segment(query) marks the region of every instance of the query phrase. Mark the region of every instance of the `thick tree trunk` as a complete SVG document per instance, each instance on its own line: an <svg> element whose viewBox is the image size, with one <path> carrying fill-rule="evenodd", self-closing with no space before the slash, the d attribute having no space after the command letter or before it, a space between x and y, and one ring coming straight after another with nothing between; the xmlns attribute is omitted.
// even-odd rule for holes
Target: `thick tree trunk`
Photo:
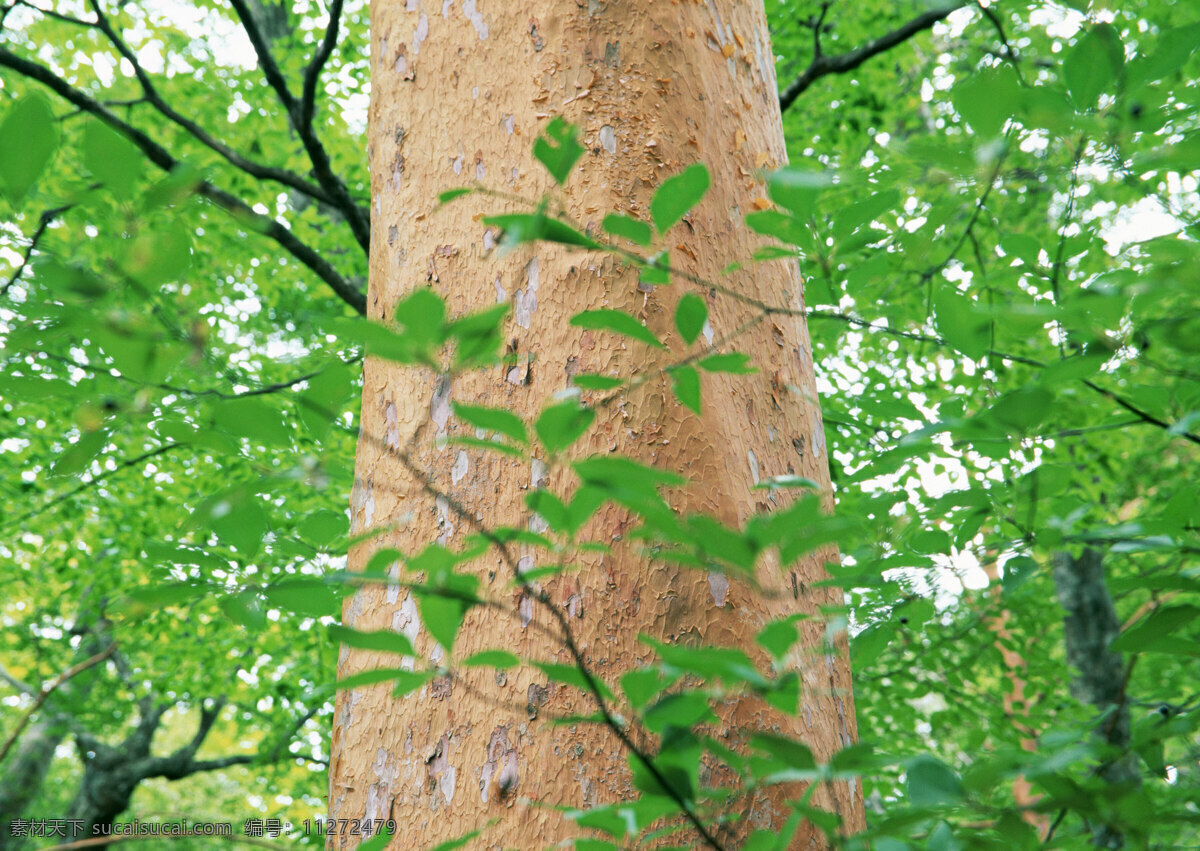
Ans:
<svg viewBox="0 0 1200 851"><path fill-rule="evenodd" d="M373 318L389 318L395 301L419 286L432 285L456 314L510 299L515 307L507 330L519 364L449 381L375 360L367 362L352 522L355 534L387 526L394 530L352 551L351 566L359 569L380 544L411 553L436 539L455 547L472 529L445 501L430 499L396 456L416 430L424 428L413 454L435 482L489 525L529 523L522 497L543 479L560 492L570 487L570 472L434 443L433 436L475 433L450 412L449 402L492 405L530 416L578 370L628 376L685 350L671 323L685 281L644 295L634 274L606 258L541 243L501 256L479 214L504 211L502 198L467 198L437 210L437 192L474 181L533 199L551 187L529 149L551 115L579 124L587 152L567 186L565 202L574 219L594 231L610 210L648 219L648 197L664 178L700 160L714 175L709 196L666 239L673 265L710 279L760 245L741 220L767 197L757 172L785 162L774 71L761 4L718 0L673 3L534 0L525 3L375 0L372 4L372 247L369 307ZM333 734L330 815L339 819L395 819L400 827L392 848L427 847L489 823L481 847L544 848L572 832L557 811L531 802L582 807L630 795L626 755L610 732L594 725L549 726L546 716L595 711L585 696L551 683L534 668L499 675L471 670L395 700L386 685L340 693ZM804 324L789 317L763 321L735 344L761 368L757 376L705 377L702 418L676 403L667 379L649 381L601 410L579 450L617 453L686 474L693 483L671 499L674 506L739 524L775 502L752 485L765 477L793 473L828 484L823 426L815 396L810 344ZM838 591L815 587L830 551L762 575L766 596L725 578L640 559L632 546L618 544L615 557L591 558L579 571L545 583L551 599L565 611L589 663L607 681L653 657L638 633L673 642L752 646L755 633L770 616L842 603ZM777 717L750 701L731 702L721 719L728 726L783 725L824 759L857 737L845 654L827 653L823 626L814 619L802 632L802 707L796 719ZM546 612L513 594L507 567L493 556L477 566L487 595L513 605L512 617L479 607L467 614L454 657L487 648L509 647L524 657L569 663L560 643L537 628L552 625ZM446 661L422 625L412 601L399 589L369 588L349 600L344 619L357 629L393 628L408 633L427 661ZM604 305L632 311L672 346L670 356L610 335L568 327L573 313ZM722 282L771 305L800 306L800 284L794 265L774 262L721 278ZM814 801L858 826L863 812L855 784L840 782L820 789ZM708 293L713 342L754 316L753 309ZM615 543L629 526L626 512L603 508L584 531L593 539ZM763 797L742 804L750 826L777 826L789 815L777 800ZM396 663L372 653L345 651L338 675ZM331 847L353 847L356 836L332 838Z"/></svg>

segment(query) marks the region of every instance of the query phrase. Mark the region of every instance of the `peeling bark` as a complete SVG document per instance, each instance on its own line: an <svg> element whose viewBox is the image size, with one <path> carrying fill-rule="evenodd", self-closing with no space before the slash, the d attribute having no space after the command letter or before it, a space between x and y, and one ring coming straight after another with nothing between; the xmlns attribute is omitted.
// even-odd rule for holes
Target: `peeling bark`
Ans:
<svg viewBox="0 0 1200 851"><path fill-rule="evenodd" d="M366 365L352 520L354 535L385 526L392 529L351 551L351 569L360 569L380 545L412 553L435 539L455 548L471 528L429 496L388 446L403 445L420 429L413 460L483 524L538 526L522 502L531 484L545 480L558 493L573 488L569 470L468 449L436 445L433 434L476 436L449 412L449 400L501 407L530 418L579 371L628 376L652 368L658 355L616 336L569 327L569 317L582 310L611 306L634 313L678 355L683 349L671 319L685 282L642 292L635 274L606 257L549 245L526 246L502 256L479 215L504 211L502 200L470 196L438 209L437 193L485 174L484 183L534 199L552 187L529 148L553 114L580 126L587 152L566 185L564 202L575 220L595 232L608 211L648 219L649 198L663 179L700 160L714 172L711 192L663 242L683 271L713 279L760 244L741 219L766 201L760 170L784 164L786 156L762 4L714 0L704 3L565 2L376 2L372 3L372 247L368 313L378 320L415 287L433 285L454 316L512 298L515 309L508 330L517 365L446 380L370 359ZM332 744L330 817L366 818L371 800L384 800L399 829L390 848L427 847L495 821L481 837L488 847L544 848L576 832L551 805L587 806L632 795L623 749L607 729L594 725L550 726L547 718L595 711L588 698L525 666L502 675L475 669L456 672L452 699L439 700L432 686L396 700L385 685L340 693ZM763 322L736 343L762 371L754 376L705 376L703 417L679 405L666 378L651 380L599 410L580 452L618 453L687 475L692 483L671 497L673 506L739 524L769 507L754 481L787 473L829 482L807 330L800 320ZM771 617L843 603L839 591L816 585L836 552L825 548L783 571L775 564L763 568L764 596L732 579L645 560L619 543L613 557L588 555L577 572L543 582L542 589L565 612L591 669L608 681L652 658L639 633L670 642L742 646L756 656L753 635ZM823 624L817 618L801 623L802 713L789 719L751 700L731 701L720 713L726 730L770 727L803 738L822 761L857 738L844 638L829 656ZM503 647L535 660L570 662L559 643L537 628L551 623L545 608L510 587L508 568L492 556L477 563L483 593L512 607L509 614L479 607L468 612L453 655ZM364 630L394 627L399 611L425 665L439 653L406 593L371 587L355 595L344 611L348 625ZM796 266L777 262L720 278L746 295L775 306L802 306ZM751 307L704 293L710 305L707 345L754 317ZM813 802L842 814L851 830L862 823L861 796L851 783L819 788ZM761 795L743 803L746 829L779 826L789 814L780 798ZM584 538L617 543L631 525L627 512L606 505L585 529ZM378 653L351 650L339 661L339 677L387 664ZM822 847L821 835L804 825L795 847ZM353 848L359 837L330 837L330 848ZM521 566L539 567L537 551L520 550ZM403 150L403 181L394 181L392 165Z"/></svg>

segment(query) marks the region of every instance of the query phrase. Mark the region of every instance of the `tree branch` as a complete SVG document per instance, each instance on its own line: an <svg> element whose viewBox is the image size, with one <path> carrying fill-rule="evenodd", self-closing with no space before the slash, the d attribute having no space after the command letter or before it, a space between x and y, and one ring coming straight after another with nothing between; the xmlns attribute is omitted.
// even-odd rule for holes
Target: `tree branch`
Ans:
<svg viewBox="0 0 1200 851"><path fill-rule="evenodd" d="M51 223L74 206L72 203L43 211L39 217L39 222L23 255L22 260L3 287L0 287L0 297L6 296L11 288L19 279L29 264L33 254L40 240Z"/></svg>
<svg viewBox="0 0 1200 851"><path fill-rule="evenodd" d="M274 241L327 284L335 294L361 314L366 313L366 296L321 255L298 238L286 227L270 217L256 212L245 201L205 180L197 182L197 192L248 225L248 229L261 233ZM95 116L135 144L148 159L164 171L172 171L178 164L176 158L144 132L122 120L96 100L72 86L49 69L19 56L0 46L0 67L7 67L46 86L55 93L81 110Z"/></svg>
<svg viewBox="0 0 1200 851"><path fill-rule="evenodd" d="M904 42L949 16L952 12L967 4L969 0L957 0L952 4L925 12L898 28L852 51L832 56L816 53L808 67L789 84L780 94L780 109L785 111L809 88L819 79L828 75L845 73L854 70L870 59Z"/></svg>
<svg viewBox="0 0 1200 851"><path fill-rule="evenodd" d="M115 652L117 646L115 642L106 649L73 666L54 680L49 686L42 689L35 702L23 716L9 737L0 749L0 764L4 760L30 720L50 696L54 692L69 680L86 670L105 660Z"/></svg>
<svg viewBox="0 0 1200 851"><path fill-rule="evenodd" d="M160 96L149 75L140 64L135 53L129 47L105 15L98 0L90 0L90 5L97 17L96 27L106 36L118 53L129 62L144 93L144 101L152 106L168 119L184 129L201 143L217 153L232 165L254 178L262 180L272 180L321 202L333 204L333 200L323 188L286 169L267 166L248 159L208 133L203 127L179 113Z"/></svg>
<svg viewBox="0 0 1200 851"><path fill-rule="evenodd" d="M304 104L293 95L281 70L273 57L266 37L245 0L230 0L253 46L264 75L285 109L292 127L299 136L313 166L313 173L320 184L332 198L334 205L345 217L357 241L364 251L369 248L370 239L369 216L352 198L344 182L333 171L328 153L318 138L312 125L312 106L311 102L306 115ZM305 74L304 88L307 95L310 86L315 100L316 79L332 51L336 38L341 3L337 1L338 11L337 17L331 9L331 22L317 53Z"/></svg>

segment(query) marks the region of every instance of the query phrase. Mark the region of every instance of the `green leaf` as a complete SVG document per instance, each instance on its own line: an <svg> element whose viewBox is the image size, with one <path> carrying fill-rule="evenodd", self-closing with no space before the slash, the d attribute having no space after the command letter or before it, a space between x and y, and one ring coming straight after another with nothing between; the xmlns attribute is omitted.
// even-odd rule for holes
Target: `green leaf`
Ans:
<svg viewBox="0 0 1200 851"><path fill-rule="evenodd" d="M407 656L414 656L414 650L407 636L393 630L363 631L336 624L330 624L328 630L331 640L359 649L371 650Z"/></svg>
<svg viewBox="0 0 1200 851"><path fill-rule="evenodd" d="M675 312L675 325L685 343L691 345L696 340L703 329L708 317L708 311L704 299L692 293L685 293L677 304Z"/></svg>
<svg viewBox="0 0 1200 851"><path fill-rule="evenodd" d="M604 247L583 233L558 219L549 217L542 212L522 214L506 214L483 217L484 224L497 226L503 230L505 243L510 246L537 241L544 241L595 249Z"/></svg>
<svg viewBox="0 0 1200 851"><path fill-rule="evenodd" d="M557 532L565 532L570 530L570 516L568 508L556 495L546 489L537 489L527 494L525 498L526 505L534 512L545 520L549 527Z"/></svg>
<svg viewBox="0 0 1200 851"><path fill-rule="evenodd" d="M142 173L144 161L140 151L127 139L97 120L91 120L84 126L83 143L83 156L84 164L94 177L120 197L128 197L132 192L135 183Z"/></svg>
<svg viewBox="0 0 1200 851"><path fill-rule="evenodd" d="M8 111L0 125L0 180L10 201L14 204L22 199L37 181L52 158L57 147L59 138L58 127L48 100L40 92L21 97Z"/></svg>
<svg viewBox="0 0 1200 851"><path fill-rule="evenodd" d="M933 756L924 754L916 757L908 763L906 770L908 797L912 807L933 807L956 803L962 799L964 794L963 785L957 774L949 767Z"/></svg>
<svg viewBox="0 0 1200 851"><path fill-rule="evenodd" d="M678 675L670 676L665 676L658 667L644 667L631 670L621 677L621 687L632 706L639 710L644 706L657 694L672 684L678 679Z"/></svg>
<svg viewBox="0 0 1200 851"><path fill-rule="evenodd" d="M595 419L595 411L582 405L576 400L570 400L544 409L535 423L535 430L539 439L549 452L553 454L569 447L585 433Z"/></svg>
<svg viewBox="0 0 1200 851"><path fill-rule="evenodd" d="M623 379L591 373L580 373L572 376L572 382L584 390L596 390L601 391L614 389L621 386L626 382Z"/></svg>
<svg viewBox="0 0 1200 851"><path fill-rule="evenodd" d="M459 187L443 191L439 194L438 199L440 204L445 204L460 197L470 194L475 191L472 187Z"/></svg>
<svg viewBox="0 0 1200 851"><path fill-rule="evenodd" d="M341 608L341 599L337 589L322 580L309 579L305 580L287 580L268 585L261 590L268 605L309 617L321 617L339 615Z"/></svg>
<svg viewBox="0 0 1200 851"><path fill-rule="evenodd" d="M776 659L782 659L798 639L798 631L795 625L798 621L805 619L810 616L801 613L797 613L783 618L772 620L757 633L756 642L765 649Z"/></svg>
<svg viewBox="0 0 1200 851"><path fill-rule="evenodd" d="M602 226L605 231L615 236L622 237L641 246L649 246L652 239L652 232L650 226L639 220L623 215L610 213L603 219Z"/></svg>
<svg viewBox="0 0 1200 851"><path fill-rule="evenodd" d="M701 414L701 390L699 374L693 367L684 365L669 370L673 391L679 402L692 410L697 414Z"/></svg>
<svg viewBox="0 0 1200 851"><path fill-rule="evenodd" d="M184 276L191 264L192 237L188 229L179 220L158 221L150 226L143 227L129 245L121 262L121 266L128 275L145 286L155 288L164 283L175 281Z"/></svg>
<svg viewBox="0 0 1200 851"><path fill-rule="evenodd" d="M664 344L657 339L652 332L631 315L623 311L606 308L578 312L570 319L570 325L591 330L606 330L625 335L659 348L665 348Z"/></svg>
<svg viewBox="0 0 1200 851"><path fill-rule="evenodd" d="M519 417L509 411L501 409L452 403L454 414L476 428L500 433L521 444L528 444L529 440L524 423Z"/></svg>
<svg viewBox="0 0 1200 851"><path fill-rule="evenodd" d="M745 374L757 373L758 369L749 363L749 356L742 353L735 353L717 354L711 355L702 359L697 363L698 367L706 371L716 373Z"/></svg>
<svg viewBox="0 0 1200 851"><path fill-rule="evenodd" d="M432 679L435 675L436 671L409 671L399 668L370 669L342 678L336 682L336 688L341 691L366 687L386 682L395 682L394 695L399 696L412 692Z"/></svg>
<svg viewBox="0 0 1200 851"><path fill-rule="evenodd" d="M942 283L934 297L934 308L938 330L948 344L974 360L980 360L990 348L990 320L975 311L973 300L960 293L950 283Z"/></svg>
<svg viewBox="0 0 1200 851"><path fill-rule="evenodd" d="M648 730L660 733L668 726L688 728L700 723L706 723L718 720L710 708L707 695L694 691L680 693L668 694L655 701L643 714L642 719Z"/></svg>
<svg viewBox="0 0 1200 851"><path fill-rule="evenodd" d="M395 828L389 828L386 822L380 821L381 828L370 838L358 845L356 851L384 851L395 832Z"/></svg>
<svg viewBox="0 0 1200 851"><path fill-rule="evenodd" d="M675 486L684 484L687 480L672 472L645 465L631 459L616 455L598 455L576 462L572 465L578 475L587 483L606 486L619 485L636 488L651 489L662 485Z"/></svg>
<svg viewBox="0 0 1200 851"><path fill-rule="evenodd" d="M670 269L669 252L665 249L650 256L643 265L639 266L639 283L654 286L664 286L670 284Z"/></svg>
<svg viewBox="0 0 1200 851"><path fill-rule="evenodd" d="M499 650L489 650L476 653L462 660L461 664L466 667L492 667L500 669L506 669L514 667L520 664L520 658L511 652Z"/></svg>
<svg viewBox="0 0 1200 851"><path fill-rule="evenodd" d="M546 127L544 133L534 142L533 153L560 186L564 184L572 169L585 150L578 140L577 128L569 124L560 116L555 116Z"/></svg>
<svg viewBox="0 0 1200 851"><path fill-rule="evenodd" d="M550 680L572 686L590 695L591 689L586 678L579 668L573 665L554 663L534 662L533 665L542 671ZM604 682L593 674L593 681L600 692L606 699L613 700L615 696Z"/></svg>
<svg viewBox="0 0 1200 851"><path fill-rule="evenodd" d="M682 218L703 196L711 185L708 169L702 164L697 163L690 166L680 173L664 181L655 192L650 203L651 214L655 227L659 233L663 233Z"/></svg>
<svg viewBox="0 0 1200 851"><path fill-rule="evenodd" d="M1084 110L1093 108L1100 93L1105 92L1124 69L1124 49L1118 31L1110 24L1102 23L1094 26L1078 40L1063 61L1063 77L1072 99L1079 108Z"/></svg>
<svg viewBox="0 0 1200 851"><path fill-rule="evenodd" d="M448 655L452 653L453 645L462 622L467 604L462 600L440 594L423 593L418 589L417 594L418 608L424 625L433 637Z"/></svg>

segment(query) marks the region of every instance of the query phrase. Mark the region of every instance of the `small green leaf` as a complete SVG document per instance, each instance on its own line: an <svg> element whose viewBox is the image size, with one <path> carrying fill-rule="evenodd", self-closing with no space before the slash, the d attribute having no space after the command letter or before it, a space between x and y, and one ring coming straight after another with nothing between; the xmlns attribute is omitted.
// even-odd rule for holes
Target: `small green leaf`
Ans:
<svg viewBox="0 0 1200 851"><path fill-rule="evenodd" d="M564 184L574 166L585 150L578 140L576 127L567 123L561 116L555 116L547 126L544 132L534 143L533 154L560 185Z"/></svg>
<svg viewBox="0 0 1200 851"><path fill-rule="evenodd" d="M651 198L650 208L655 227L659 233L663 233L682 218L703 196L710 186L709 170L702 164L697 163L690 166L682 172L664 181Z"/></svg>
<svg viewBox="0 0 1200 851"><path fill-rule="evenodd" d="M407 636L393 630L362 631L332 623L328 628L331 640L359 649L372 650L407 656L414 656L414 650Z"/></svg>
<svg viewBox="0 0 1200 851"><path fill-rule="evenodd" d="M644 247L650 245L652 238L652 232L650 226L639 220L623 215L610 213L603 219L602 226L605 231L615 236L622 237Z"/></svg>
<svg viewBox="0 0 1200 851"><path fill-rule="evenodd" d="M770 653L776 659L782 659L798 639L798 631L795 625L797 621L805 619L809 616L801 613L770 621L756 636L756 642Z"/></svg>
<svg viewBox="0 0 1200 851"><path fill-rule="evenodd" d="M595 418L595 411L582 405L576 400L570 400L544 409L535 424L535 430L541 443L553 454L569 447L585 433Z"/></svg>
<svg viewBox="0 0 1200 851"><path fill-rule="evenodd" d="M467 187L460 187L442 191L438 197L440 204L445 204L458 198L472 193L474 189Z"/></svg>
<svg viewBox="0 0 1200 851"><path fill-rule="evenodd" d="M466 603L462 600L437 594L417 593L417 600L422 622L446 653L450 654L464 615Z"/></svg>
<svg viewBox="0 0 1200 851"><path fill-rule="evenodd" d="M948 344L974 360L982 358L990 348L990 320L985 316L976 312L973 301L949 284L943 284L934 296L934 306L937 328Z"/></svg>
<svg viewBox="0 0 1200 851"><path fill-rule="evenodd" d="M10 201L15 203L22 199L39 178L53 156L59 140L58 127L48 100L39 92L21 98L7 113L0 125L0 180Z"/></svg>
<svg viewBox="0 0 1200 851"><path fill-rule="evenodd" d="M572 376L572 382L581 388L587 390L598 390L600 391L614 389L621 386L626 382L623 379L591 373L580 373Z"/></svg>
<svg viewBox="0 0 1200 851"><path fill-rule="evenodd" d="M669 370L673 391L679 402L692 410L697 414L701 414L701 390L699 374L693 367L684 365Z"/></svg>
<svg viewBox="0 0 1200 851"><path fill-rule="evenodd" d="M606 330L625 335L659 348L666 348L651 332L634 317L626 312L607 308L579 312L570 319L571 326L594 330Z"/></svg>
<svg viewBox="0 0 1200 851"><path fill-rule="evenodd" d="M542 212L528 214L506 214L483 217L484 224L500 227L504 234L505 243L511 246L540 240L589 248L602 248L604 247L583 233L558 219L549 217Z"/></svg>
<svg viewBox="0 0 1200 851"><path fill-rule="evenodd" d="M506 669L514 667L520 664L520 658L511 652L499 650L490 650L476 653L462 660L461 664L466 667L492 667L500 669Z"/></svg>
<svg viewBox="0 0 1200 851"><path fill-rule="evenodd" d="M646 285L661 286L670 285L670 270L669 253L666 249L652 255L647 259L645 264L639 267L639 282Z"/></svg>
<svg viewBox="0 0 1200 851"><path fill-rule="evenodd" d="M950 767L931 755L923 754L911 760L906 769L909 802L915 807L940 806L954 803L962 799L964 792L962 783L958 776Z"/></svg>
<svg viewBox="0 0 1200 851"><path fill-rule="evenodd" d="M735 353L718 354L712 355L700 360L697 365L702 369L709 372L739 374L752 374L758 372L757 368L749 364L749 357L742 353Z"/></svg>
<svg viewBox="0 0 1200 851"><path fill-rule="evenodd" d="M83 159L85 165L95 178L120 197L128 197L142 171L144 161L138 149L127 139L98 120L92 120L85 124L83 138Z"/></svg>
<svg viewBox="0 0 1200 851"><path fill-rule="evenodd" d="M523 421L517 416L509 411L501 409L452 403L455 415L477 428L500 433L519 443L528 444L529 441Z"/></svg>
<svg viewBox="0 0 1200 851"><path fill-rule="evenodd" d="M546 522L550 528L558 532L569 531L571 526L569 509L556 495L546 489L538 489L527 494L525 498L526 505Z"/></svg>
<svg viewBox="0 0 1200 851"><path fill-rule="evenodd" d="M684 693L669 694L660 698L643 713L642 719L648 730L661 733L668 726L690 728L696 724L715 721L716 717L712 712L706 695L700 692L689 691Z"/></svg>
<svg viewBox="0 0 1200 851"><path fill-rule="evenodd" d="M591 688L586 677L580 669L573 665L554 663L533 662L534 666L541 670L550 680L573 686L588 694L591 694ZM599 691L606 699L613 700L615 696L603 681L593 675L592 680Z"/></svg>
<svg viewBox="0 0 1200 851"><path fill-rule="evenodd" d="M687 293L682 296L677 304L675 312L675 325L685 343L689 345L695 342L702 330L708 318L708 311L704 299L692 293Z"/></svg>
<svg viewBox="0 0 1200 851"><path fill-rule="evenodd" d="M1063 77L1072 99L1079 108L1085 110L1094 106L1099 95L1106 91L1124 68L1124 51L1118 31L1111 24L1101 23L1093 27L1079 39L1063 61Z"/></svg>
<svg viewBox="0 0 1200 851"><path fill-rule="evenodd" d="M340 613L341 602L337 589L321 580L310 579L306 580L286 580L264 587L261 592L269 605L309 617L318 617L333 616Z"/></svg>
<svg viewBox="0 0 1200 851"><path fill-rule="evenodd" d="M360 688L386 682L396 682L395 690L401 694L413 691L434 677L435 671L414 672L398 668L384 668L367 670L348 676L337 681L335 686L339 690L347 690Z"/></svg>

